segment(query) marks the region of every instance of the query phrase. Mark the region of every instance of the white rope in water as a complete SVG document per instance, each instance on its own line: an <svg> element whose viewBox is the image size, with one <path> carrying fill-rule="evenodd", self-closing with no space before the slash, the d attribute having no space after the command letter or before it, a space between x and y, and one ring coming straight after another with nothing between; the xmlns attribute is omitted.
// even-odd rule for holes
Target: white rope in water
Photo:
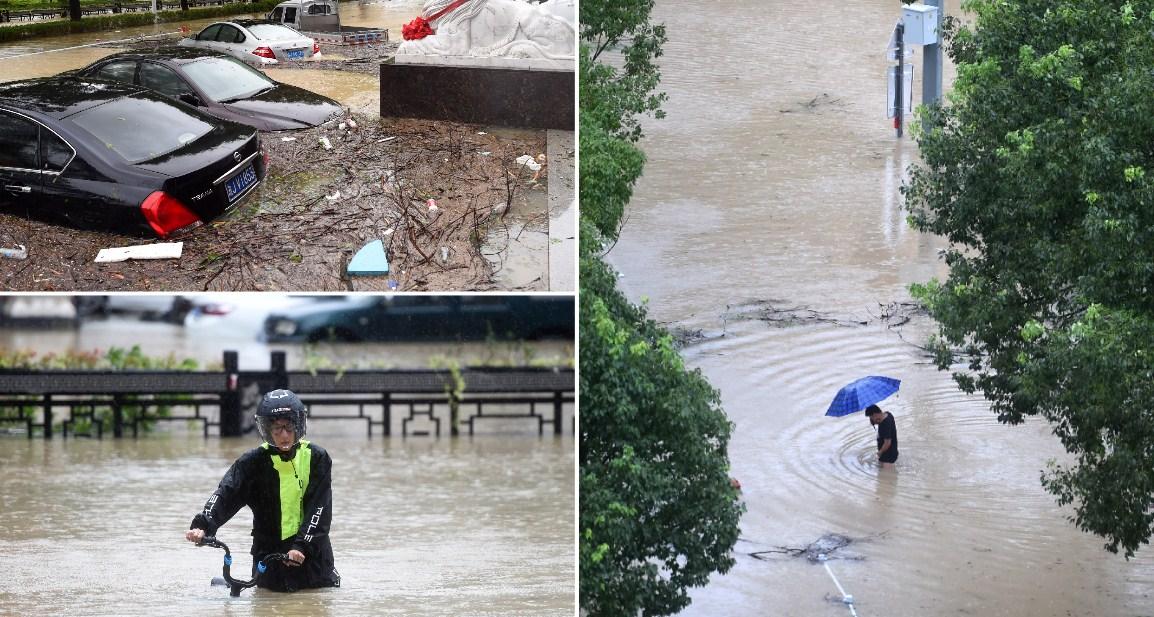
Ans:
<svg viewBox="0 0 1154 617"><path fill-rule="evenodd" d="M847 607L853 617L858 617L854 606L854 600L852 595L847 594L834 574L828 565L827 561L828 559L825 554L821 554L817 557L822 563L825 569L837 587L842 596L842 601Z"/></svg>

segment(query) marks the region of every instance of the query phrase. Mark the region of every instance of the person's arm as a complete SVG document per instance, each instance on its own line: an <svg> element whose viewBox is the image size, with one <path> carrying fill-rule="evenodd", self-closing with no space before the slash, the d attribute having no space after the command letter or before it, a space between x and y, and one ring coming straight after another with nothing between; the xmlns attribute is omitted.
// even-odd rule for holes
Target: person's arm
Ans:
<svg viewBox="0 0 1154 617"><path fill-rule="evenodd" d="M233 463L212 495L207 500L202 511L195 516L185 537L192 542L197 542L205 536L214 536L219 528L226 523L244 506L243 489L246 478L245 456Z"/></svg>
<svg viewBox="0 0 1154 617"><path fill-rule="evenodd" d="M888 438L885 438L882 445L878 450L878 456L880 456L886 452L890 448L892 444L892 439Z"/></svg>
<svg viewBox="0 0 1154 617"><path fill-rule="evenodd" d="M304 557L311 557L315 555L318 540L328 535L331 519L332 494L331 489L331 472L332 462L326 451L318 448L313 454L309 485L303 498L303 516L301 525L292 543L292 550L289 554L291 558L293 550L302 554L294 560L301 564Z"/></svg>

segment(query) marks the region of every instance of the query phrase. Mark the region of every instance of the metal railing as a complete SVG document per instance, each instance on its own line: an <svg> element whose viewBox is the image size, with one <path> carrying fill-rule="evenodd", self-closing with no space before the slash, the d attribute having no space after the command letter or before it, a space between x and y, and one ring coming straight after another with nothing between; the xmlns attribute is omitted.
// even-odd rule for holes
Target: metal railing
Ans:
<svg viewBox="0 0 1154 617"><path fill-rule="evenodd" d="M21 425L30 439L38 434L51 439L58 424L61 435L103 438L106 429L119 439L130 431L134 438L154 422L186 422L199 425L204 435L236 436L249 432L255 406L265 391L286 387L296 392L310 409L309 420L364 422L367 435L425 435L458 434L463 428L473 435L479 426L493 420L521 423L543 435L548 427L554 435L562 435L565 424L572 424L575 382L571 368L473 368L457 370L287 371L284 352L273 352L269 371L239 371L236 352L225 352L222 372L71 370L0 370L0 425Z"/></svg>

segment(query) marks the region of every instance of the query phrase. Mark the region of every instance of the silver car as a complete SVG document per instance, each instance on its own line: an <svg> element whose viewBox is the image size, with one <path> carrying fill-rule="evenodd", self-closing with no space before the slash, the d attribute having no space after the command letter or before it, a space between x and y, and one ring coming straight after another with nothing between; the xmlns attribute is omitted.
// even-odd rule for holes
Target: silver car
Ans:
<svg viewBox="0 0 1154 617"><path fill-rule="evenodd" d="M270 65L286 60L299 60L321 57L320 49L315 40L290 27L264 20L237 20L211 24L193 37L183 39L178 43L182 46L204 48L228 54L249 63L259 65Z"/></svg>

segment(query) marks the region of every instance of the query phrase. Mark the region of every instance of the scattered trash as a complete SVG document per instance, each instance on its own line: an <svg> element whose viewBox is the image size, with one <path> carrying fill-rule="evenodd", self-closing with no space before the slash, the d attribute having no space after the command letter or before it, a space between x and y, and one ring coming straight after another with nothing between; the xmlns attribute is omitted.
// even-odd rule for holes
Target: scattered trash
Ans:
<svg viewBox="0 0 1154 617"><path fill-rule="evenodd" d="M430 210L435 210L437 207L436 201L431 198L426 201L426 203Z"/></svg>
<svg viewBox="0 0 1154 617"><path fill-rule="evenodd" d="M383 235L388 236L392 235L394 233L395 229L396 228L389 228L383 232Z"/></svg>
<svg viewBox="0 0 1154 617"><path fill-rule="evenodd" d="M347 268L347 274L352 275L368 276L389 274L389 266L382 240L374 240L361 248L352 258Z"/></svg>
<svg viewBox="0 0 1154 617"><path fill-rule="evenodd" d="M346 130L347 124L344 122L342 122L338 124L338 129L342 131Z"/></svg>
<svg viewBox="0 0 1154 617"><path fill-rule="evenodd" d="M542 165L536 161L532 155L523 155L514 160L518 165L526 167L530 170L535 172L541 169Z"/></svg>
<svg viewBox="0 0 1154 617"><path fill-rule="evenodd" d="M330 201L334 201L340 199L341 195L340 191L339 190L334 193L335 194L330 195L326 195L326 199Z"/></svg>
<svg viewBox="0 0 1154 617"><path fill-rule="evenodd" d="M389 279L387 282L387 285L390 290L394 290L398 289L399 285L397 281L393 279Z"/></svg>
<svg viewBox="0 0 1154 617"><path fill-rule="evenodd" d="M479 154L483 156L488 156L492 154L491 151L480 151Z"/></svg>
<svg viewBox="0 0 1154 617"><path fill-rule="evenodd" d="M482 131L481 131L476 134L478 135L482 135L482 136L487 134L486 132Z"/></svg>
<svg viewBox="0 0 1154 617"><path fill-rule="evenodd" d="M332 149L331 143L327 137L321 137L319 139L320 142L326 150Z"/></svg>
<svg viewBox="0 0 1154 617"><path fill-rule="evenodd" d="M27 251L25 245L16 245L16 248L0 248L0 257L14 259L22 260L27 258Z"/></svg>
<svg viewBox="0 0 1154 617"><path fill-rule="evenodd" d="M294 137L283 137L282 136L281 141L285 142L289 142L294 141L297 139Z"/></svg>
<svg viewBox="0 0 1154 617"><path fill-rule="evenodd" d="M173 243L165 243L101 249L95 259L95 263L118 262L133 259L156 259L179 258L182 253L183 241Z"/></svg>
<svg viewBox="0 0 1154 617"><path fill-rule="evenodd" d="M354 129L358 128L358 126L355 121L355 120L351 118L347 121L350 128Z"/></svg>
<svg viewBox="0 0 1154 617"><path fill-rule="evenodd" d="M382 139L378 140L377 143L381 143L390 141L397 138L395 137L397 136L391 136L393 137L389 137Z"/></svg>
<svg viewBox="0 0 1154 617"><path fill-rule="evenodd" d="M441 260L443 264L447 264L449 259L449 247L441 247Z"/></svg>

